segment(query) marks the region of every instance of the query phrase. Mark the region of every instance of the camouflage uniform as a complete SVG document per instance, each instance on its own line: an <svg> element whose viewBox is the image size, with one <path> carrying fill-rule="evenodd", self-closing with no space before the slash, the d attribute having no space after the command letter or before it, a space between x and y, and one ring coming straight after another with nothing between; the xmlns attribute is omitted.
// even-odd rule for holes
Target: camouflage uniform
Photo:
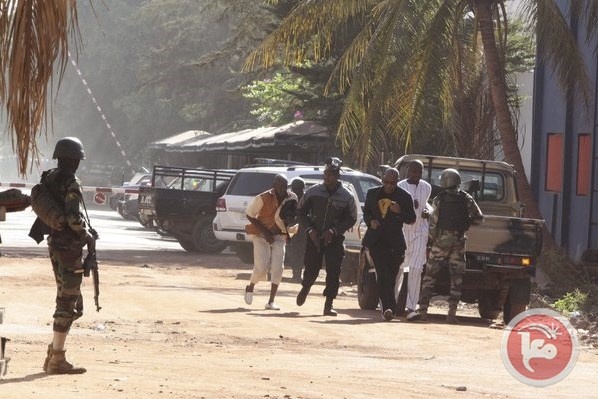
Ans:
<svg viewBox="0 0 598 399"><path fill-rule="evenodd" d="M428 308L430 300L433 295L437 277L444 264L448 265L450 277L450 294L448 299L449 309L456 309L461 296L462 284L462 277L465 271L466 264L465 259L465 246L466 240L465 231L440 229L438 225L440 212L440 207L442 207L443 195L439 195L431 202L434 209L430 216L429 223L429 241L431 248L422 285L419 303L419 309L424 311ZM462 195L466 201L467 215L462 216L468 218L467 225L481 223L483 215L474 199L468 194L455 188L447 191L450 196Z"/></svg>
<svg viewBox="0 0 598 399"><path fill-rule="evenodd" d="M82 193L79 180L74 174L58 168L50 170L46 173L45 178L52 195L59 203L64 205L66 226L62 231L52 230L48 238L49 252L57 287L56 304L53 327L54 331L64 333L68 332L74 320L82 316L83 308L83 301L80 288L83 274L82 261L82 250L91 236L85 221L80 210L80 205L82 201Z"/></svg>

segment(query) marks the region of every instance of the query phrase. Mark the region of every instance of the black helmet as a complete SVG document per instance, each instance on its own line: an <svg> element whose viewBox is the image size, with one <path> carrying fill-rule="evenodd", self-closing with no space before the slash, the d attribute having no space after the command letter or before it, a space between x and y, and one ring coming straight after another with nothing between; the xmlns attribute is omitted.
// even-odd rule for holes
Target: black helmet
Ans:
<svg viewBox="0 0 598 399"><path fill-rule="evenodd" d="M55 159L61 158L78 159L78 160L85 159L85 155L82 143L78 138L74 137L66 137L57 141L52 158Z"/></svg>
<svg viewBox="0 0 598 399"><path fill-rule="evenodd" d="M442 171L440 175L440 183L441 187L446 188L450 188L459 186L461 182L461 178L459 172L455 169L449 168Z"/></svg>
<svg viewBox="0 0 598 399"><path fill-rule="evenodd" d="M329 171L340 172L341 167L343 163L339 158L335 157L328 157L325 162L325 171Z"/></svg>

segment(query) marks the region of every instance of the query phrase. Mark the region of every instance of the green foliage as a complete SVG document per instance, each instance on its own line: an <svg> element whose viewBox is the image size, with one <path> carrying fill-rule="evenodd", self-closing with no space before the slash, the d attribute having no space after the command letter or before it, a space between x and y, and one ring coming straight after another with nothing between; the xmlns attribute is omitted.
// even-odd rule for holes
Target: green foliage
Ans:
<svg viewBox="0 0 598 399"><path fill-rule="evenodd" d="M588 294L578 289L574 290L576 291L566 293L566 294L555 302L554 301L553 307L560 312L565 314L570 313L577 311L583 310L585 304L588 298Z"/></svg>
<svg viewBox="0 0 598 399"><path fill-rule="evenodd" d="M277 19L267 10L263 9L261 0L243 1L215 0L101 0L93 10L88 2L78 3L79 22L84 50L77 60L83 76L127 155L135 164L141 161L146 143L186 130L197 129L217 133L232 126L238 130L259 125L249 113L249 104L238 89L254 77L238 73L245 56L265 34L264 30ZM94 149L89 156L90 162L125 162L120 151L77 74L69 64L54 109L54 130L61 135L80 136L87 145ZM50 144L41 150L46 155L52 150Z"/></svg>
<svg viewBox="0 0 598 399"><path fill-rule="evenodd" d="M545 275L551 281L542 291L551 298L559 298L551 305L560 312L571 312L579 310L588 311L598 306L598 287L592 277L587 271L583 263L577 263L567 256L566 252L561 249L544 250L538 261L538 268L539 272Z"/></svg>
<svg viewBox="0 0 598 399"><path fill-rule="evenodd" d="M301 103L293 93L301 90L306 84L305 80L299 76L291 74L285 74L278 72L272 78L254 81L242 88L243 96L251 101L252 107L250 113L256 117L258 121L265 125L280 125L288 123L294 119L296 112L301 112Z"/></svg>

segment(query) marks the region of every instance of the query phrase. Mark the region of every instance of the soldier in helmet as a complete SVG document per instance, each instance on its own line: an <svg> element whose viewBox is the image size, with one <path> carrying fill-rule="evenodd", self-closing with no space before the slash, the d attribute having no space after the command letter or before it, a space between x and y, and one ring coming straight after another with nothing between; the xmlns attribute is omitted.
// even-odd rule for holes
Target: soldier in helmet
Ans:
<svg viewBox="0 0 598 399"><path fill-rule="evenodd" d="M342 262L344 255L344 233L355 224L357 217L357 207L352 193L342 185L339 179L342 163L340 159L335 157L326 159L323 183L312 186L307 190L299 202L298 214L306 230L307 240L305 251L305 269L303 273L302 287L296 299L297 306L303 305L312 286L317 278L324 259L326 266L326 287L323 294L326 298L323 312L324 316L336 316L337 312L333 308L333 300L337 297Z"/></svg>
<svg viewBox="0 0 598 399"><path fill-rule="evenodd" d="M443 189L433 200L432 204L433 210L429 219L429 244L431 248L424 278L422 284L418 312L410 320L425 320L430 300L433 294L436 279L442 267L448 265L450 277L450 294L448 300L449 308L447 319L448 323L457 323L456 312L461 295L462 277L465 271L465 246L466 238L465 233L471 224L480 224L483 220L483 215L475 200L467 193L459 189L461 178L457 170L450 168L441 172L440 179L440 184Z"/></svg>
<svg viewBox="0 0 598 399"><path fill-rule="evenodd" d="M53 159L57 159L57 168L45 171L42 176L52 196L59 206L64 206L65 224L64 229L58 230L52 229L47 239L50 257L57 287L55 311L53 317L53 342L48 346L47 355L43 367L44 371L49 374L77 374L84 373L86 369L74 366L65 359L65 342L73 321L82 316L83 306L80 288L83 276L82 259L83 247L87 245L88 252L95 252L95 238L88 223L84 218L80 208L83 199L80 182L75 173L81 160L86 158L81 140L74 137L66 137L57 141L53 155Z"/></svg>

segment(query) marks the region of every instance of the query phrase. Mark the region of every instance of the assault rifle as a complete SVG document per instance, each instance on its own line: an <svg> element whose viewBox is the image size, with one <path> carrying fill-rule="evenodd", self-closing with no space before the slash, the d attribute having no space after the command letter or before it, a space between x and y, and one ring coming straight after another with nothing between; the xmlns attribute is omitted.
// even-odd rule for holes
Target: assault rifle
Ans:
<svg viewBox="0 0 598 399"><path fill-rule="evenodd" d="M95 246L95 242L98 238L98 233L93 229L89 229L94 239L94 243L91 249L88 245L88 253L83 263L84 275L85 277L89 277L91 272L93 282L94 290L94 300L97 312L99 312L101 308L99 304L99 277L98 262L96 257Z"/></svg>

